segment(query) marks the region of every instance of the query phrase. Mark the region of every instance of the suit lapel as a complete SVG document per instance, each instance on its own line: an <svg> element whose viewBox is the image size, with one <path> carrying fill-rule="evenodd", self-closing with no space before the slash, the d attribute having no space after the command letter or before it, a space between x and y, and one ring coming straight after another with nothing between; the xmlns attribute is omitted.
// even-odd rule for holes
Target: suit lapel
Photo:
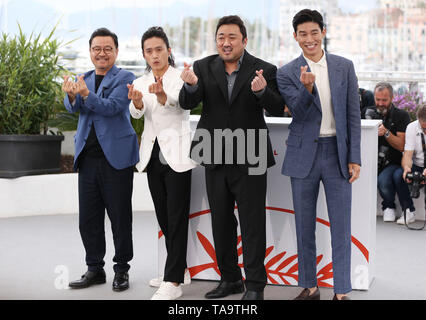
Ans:
<svg viewBox="0 0 426 320"><path fill-rule="evenodd" d="M92 72L84 79L87 87L90 92L95 92L95 71Z"/></svg>
<svg viewBox="0 0 426 320"><path fill-rule="evenodd" d="M111 81L118 72L120 70L114 65L107 73L101 83L96 94L100 97L102 97L103 91L108 88Z"/></svg>
<svg viewBox="0 0 426 320"><path fill-rule="evenodd" d="M239 71L238 71L235 83L232 93L230 101L231 106L233 102L246 82L248 81L250 77L252 77L254 72L253 67L255 61L254 57L250 55L247 51L244 51L244 56Z"/></svg>
<svg viewBox="0 0 426 320"><path fill-rule="evenodd" d="M210 68L214 78L215 78L218 84L226 102L229 103L227 86L227 82L225 72L224 64L222 60L219 55L213 61L211 64Z"/></svg>
<svg viewBox="0 0 426 320"><path fill-rule="evenodd" d="M339 62L334 60L332 56L326 54L327 63L329 79L330 89L334 114L336 115L336 111L338 111L337 107L341 90L340 89L341 86L343 82L342 75L343 75L343 71L341 67Z"/></svg>
<svg viewBox="0 0 426 320"><path fill-rule="evenodd" d="M303 54L301 54L298 59L296 64L294 66L293 72L296 79L295 83L300 83L301 86L303 86L300 81L300 77L301 73L300 68L303 66L308 66L307 72L311 72L309 65L306 60L303 56ZM322 110L320 101L318 91L316 84L314 84L314 95L315 99L314 100L314 104L318 109L322 114Z"/></svg>

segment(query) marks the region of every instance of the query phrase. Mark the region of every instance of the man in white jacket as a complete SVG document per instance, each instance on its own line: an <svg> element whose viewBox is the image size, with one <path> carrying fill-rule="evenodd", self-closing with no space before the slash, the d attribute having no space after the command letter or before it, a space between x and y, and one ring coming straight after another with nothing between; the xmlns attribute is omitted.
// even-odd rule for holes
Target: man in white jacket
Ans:
<svg viewBox="0 0 426 320"><path fill-rule="evenodd" d="M167 256L164 273L164 277L159 288L152 298L154 300L171 300L176 299L182 295L181 283L183 283L186 266L188 227L191 187L191 169L195 167L195 163L189 158L191 140L189 122L189 111L183 110L179 105L178 98L183 82L180 77L180 72L175 68L170 46L166 35L161 27L152 27L145 32L142 38L142 52L147 64L147 73L134 81L133 85L128 85L129 91L128 96L132 101L129 106L132 117L137 118L145 117L140 152L140 161L137 165L137 169L141 172L146 170L149 186L159 225L165 237Z"/></svg>

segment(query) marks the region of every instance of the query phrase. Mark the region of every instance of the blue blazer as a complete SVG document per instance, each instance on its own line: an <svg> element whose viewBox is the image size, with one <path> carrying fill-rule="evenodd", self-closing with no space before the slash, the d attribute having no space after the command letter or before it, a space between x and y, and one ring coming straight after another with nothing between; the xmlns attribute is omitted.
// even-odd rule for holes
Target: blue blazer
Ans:
<svg viewBox="0 0 426 320"><path fill-rule="evenodd" d="M291 112L293 118L289 128L290 132L287 141L287 148L282 168L282 174L297 178L305 178L311 170L317 148L322 116L322 111L318 91L315 85L311 95L300 81L300 67L309 65L302 55L279 69L277 73L277 82L279 90ZM326 54L333 108L336 126L336 132L338 151L338 156L342 175L349 179L348 163L354 163L361 165L360 145L361 133L360 106L358 91L358 83L353 64L350 60L331 54Z"/></svg>
<svg viewBox="0 0 426 320"><path fill-rule="evenodd" d="M67 94L64 100L64 105L69 112L80 112L77 131L75 138L75 147L74 170L76 170L76 160L82 151L84 147L90 131L92 124L94 124L97 137L106 158L112 167L119 170L135 165L139 160L139 150L137 136L131 124L130 119L129 104L127 84L132 83L135 78L133 73L118 68L114 65L107 73L101 83L95 95L95 70L85 73L84 78L90 93L85 102L80 95L77 95L74 105L70 103Z"/></svg>

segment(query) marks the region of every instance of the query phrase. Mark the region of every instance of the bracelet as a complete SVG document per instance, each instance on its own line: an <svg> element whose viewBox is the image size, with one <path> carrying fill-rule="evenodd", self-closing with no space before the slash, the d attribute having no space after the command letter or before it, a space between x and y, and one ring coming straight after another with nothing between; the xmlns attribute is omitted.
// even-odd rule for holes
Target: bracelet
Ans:
<svg viewBox="0 0 426 320"><path fill-rule="evenodd" d="M385 138L388 138L390 135L390 130L387 130L384 135Z"/></svg>

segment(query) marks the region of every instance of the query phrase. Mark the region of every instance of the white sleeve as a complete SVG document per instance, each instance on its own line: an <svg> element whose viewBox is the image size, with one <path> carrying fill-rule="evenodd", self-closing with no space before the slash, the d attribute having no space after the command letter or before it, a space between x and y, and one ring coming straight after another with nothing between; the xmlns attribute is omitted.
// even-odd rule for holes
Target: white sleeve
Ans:
<svg viewBox="0 0 426 320"><path fill-rule="evenodd" d="M405 137L405 144L404 151L413 151L415 150L416 140L416 131L417 121L410 123L407 127Z"/></svg>
<svg viewBox="0 0 426 320"><path fill-rule="evenodd" d="M173 80L165 91L167 98L166 102L164 106L165 107L175 108L179 106L179 94L181 89L184 84L183 80L180 77L180 75L176 75L173 79Z"/></svg>
<svg viewBox="0 0 426 320"><path fill-rule="evenodd" d="M145 112L145 104L144 104L142 109L140 110L135 107L132 101L131 101L129 105L129 108L131 116L136 119L140 119L143 115Z"/></svg>

